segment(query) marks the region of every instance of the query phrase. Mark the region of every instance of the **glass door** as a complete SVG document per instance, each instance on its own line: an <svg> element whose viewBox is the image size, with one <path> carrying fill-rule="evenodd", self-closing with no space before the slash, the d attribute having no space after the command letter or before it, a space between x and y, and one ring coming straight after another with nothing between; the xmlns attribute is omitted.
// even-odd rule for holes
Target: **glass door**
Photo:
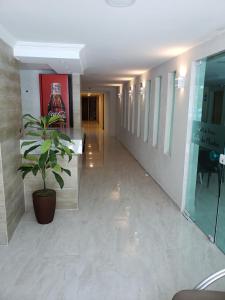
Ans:
<svg viewBox="0 0 225 300"><path fill-rule="evenodd" d="M221 166L221 188L219 200L218 211L216 228L215 241L216 245L224 252L225 252L225 185L224 174L225 170L224 166Z"/></svg>
<svg viewBox="0 0 225 300"><path fill-rule="evenodd" d="M194 103L192 113L193 120L192 125L192 133L190 147L190 153L186 199L186 213L200 228L209 238L212 242L216 242L221 249L225 251L225 196L224 175L223 168L219 162L219 155L224 152L225 136L225 128L224 124L225 118L224 85L222 85L212 78L215 71L215 65L219 62L213 57L206 60L202 60L196 63L196 73L194 99ZM225 82L225 70L224 72L224 84Z"/></svg>

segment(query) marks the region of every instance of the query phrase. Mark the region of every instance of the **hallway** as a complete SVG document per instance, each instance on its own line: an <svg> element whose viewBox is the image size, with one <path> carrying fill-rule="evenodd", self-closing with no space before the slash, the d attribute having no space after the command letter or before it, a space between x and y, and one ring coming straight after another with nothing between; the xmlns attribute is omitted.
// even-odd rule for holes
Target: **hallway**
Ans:
<svg viewBox="0 0 225 300"><path fill-rule="evenodd" d="M191 223L186 220L168 197L149 176L145 176L145 172L128 152L115 138L108 137L94 125L85 125L86 139L86 150L81 180L79 211L57 211L56 216L53 223L46 226L37 224L32 213L27 213L20 223L8 247L0 247L0 300L7 300L143 300L170 300L173 294L180 289L191 288L207 275L224 267L225 263L224 255ZM224 282L220 281L220 288L224 289Z"/></svg>

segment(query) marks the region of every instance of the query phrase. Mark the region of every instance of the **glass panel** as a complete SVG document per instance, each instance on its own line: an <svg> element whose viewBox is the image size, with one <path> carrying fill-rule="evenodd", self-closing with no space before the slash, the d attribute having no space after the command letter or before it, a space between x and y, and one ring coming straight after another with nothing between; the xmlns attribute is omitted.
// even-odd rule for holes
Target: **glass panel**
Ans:
<svg viewBox="0 0 225 300"><path fill-rule="evenodd" d="M155 89L154 106L154 110L153 127L153 147L156 147L158 142L158 135L159 125L160 109L161 91L161 77L156 77L155 80Z"/></svg>
<svg viewBox="0 0 225 300"><path fill-rule="evenodd" d="M164 148L164 153L167 154L171 154L172 135L173 127L174 108L175 104L175 84L176 72L173 72L168 74L168 81L167 98L166 117L165 131Z"/></svg>
<svg viewBox="0 0 225 300"><path fill-rule="evenodd" d="M187 182L186 201L186 209L192 220L195 221L196 217L195 216L196 207L195 194L196 186L197 172L199 145L191 140L190 144L189 155L188 178ZM196 121L196 122L201 120L202 110L203 94L203 90L205 74L206 61L204 59L203 61L197 62L195 66L195 70L192 70L196 73L191 76L195 76L194 89L192 113L193 122ZM192 137L198 135L198 132L195 132L195 128L192 123Z"/></svg>
<svg viewBox="0 0 225 300"><path fill-rule="evenodd" d="M224 166L221 165L221 189L219 201L218 210L217 223L216 232L216 236L215 241L218 247L224 252L225 252L225 180L224 176L225 174L225 170Z"/></svg>
<svg viewBox="0 0 225 300"><path fill-rule="evenodd" d="M133 93L132 96L132 100L131 98L132 102L132 134L136 133L135 132L135 106L136 92L135 85L134 87Z"/></svg>
<svg viewBox="0 0 225 300"><path fill-rule="evenodd" d="M220 134L219 142L220 152L224 154L225 138L225 71L224 67L225 59L225 53L222 53L211 58L209 62L209 73L214 75L211 78L211 83L213 79L213 86L209 87L207 92L209 96L213 99L210 109L211 112L208 117L220 128L219 136ZM225 253L225 170L224 166L219 164L220 170L220 183L221 181L220 194L218 208L217 223L216 230L216 234L215 241L218 247Z"/></svg>
<svg viewBox="0 0 225 300"><path fill-rule="evenodd" d="M146 84L145 95L145 104L144 121L144 142L146 142L148 141L149 129L149 120L150 106L150 102L151 86L151 82L149 79Z"/></svg>
<svg viewBox="0 0 225 300"><path fill-rule="evenodd" d="M219 162L220 153L224 153L225 141L225 73L224 67L225 59L225 54L223 53L218 55L208 58L206 64L204 60L197 64L196 81L193 110L192 138L190 148L189 172L188 179L187 188L186 209L191 217L202 230L206 234L214 241L221 250L225 252L225 182L224 167Z"/></svg>
<svg viewBox="0 0 225 300"><path fill-rule="evenodd" d="M137 137L140 137L141 133L141 106L143 95L139 93L138 94L138 98L137 96L138 101L138 105L137 118Z"/></svg>
<svg viewBox="0 0 225 300"><path fill-rule="evenodd" d="M127 123L128 127L127 125L128 131L130 131L131 119L131 92L129 92L128 99L128 108L127 106L128 110L128 119L127 117L128 125Z"/></svg>
<svg viewBox="0 0 225 300"><path fill-rule="evenodd" d="M123 116L124 112L124 99L123 94L123 90L122 88L122 92L120 96L120 123L122 128L123 124L123 120L124 114Z"/></svg>
<svg viewBox="0 0 225 300"><path fill-rule="evenodd" d="M196 76L194 100L193 111L192 138L190 147L189 170L187 190L187 198L186 209L195 223L201 228L203 232L214 241L218 202L220 181L219 172L220 172L218 159L221 148L221 126L212 123L212 119L208 123L207 116L211 102L211 98L206 97L207 77L205 77L206 71L206 60L196 63Z"/></svg>
<svg viewBox="0 0 225 300"><path fill-rule="evenodd" d="M124 113L123 119L124 123L124 128L126 128L127 113L127 93L128 95L127 86L124 90L123 97L123 103L124 107L123 111Z"/></svg>

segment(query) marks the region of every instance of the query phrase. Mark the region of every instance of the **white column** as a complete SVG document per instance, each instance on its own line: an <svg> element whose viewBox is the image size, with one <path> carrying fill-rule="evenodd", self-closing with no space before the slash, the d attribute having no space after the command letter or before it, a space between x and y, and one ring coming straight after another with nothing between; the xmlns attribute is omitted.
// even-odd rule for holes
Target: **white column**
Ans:
<svg viewBox="0 0 225 300"><path fill-rule="evenodd" d="M72 74L72 82L73 100L73 120L74 128L80 128L81 126L81 111L80 86L80 74Z"/></svg>

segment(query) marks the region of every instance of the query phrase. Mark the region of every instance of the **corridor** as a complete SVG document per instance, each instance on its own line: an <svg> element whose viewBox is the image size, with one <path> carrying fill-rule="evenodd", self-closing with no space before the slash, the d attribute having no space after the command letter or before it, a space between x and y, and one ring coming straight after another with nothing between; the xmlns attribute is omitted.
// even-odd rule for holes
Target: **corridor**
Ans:
<svg viewBox="0 0 225 300"><path fill-rule="evenodd" d="M170 300L177 290L192 288L202 279L211 273L220 269L225 266L224 255L212 244L205 237L198 228L184 218L170 199L153 180L150 176L146 176L145 172L131 155L115 138L106 136L96 125L85 124L86 140L86 148L83 162L79 206L79 211L57 211L56 216L53 223L43 226L37 224L31 212L24 215L8 247L0 246L0 300L142 300ZM220 288L224 289L224 282L220 281Z"/></svg>

